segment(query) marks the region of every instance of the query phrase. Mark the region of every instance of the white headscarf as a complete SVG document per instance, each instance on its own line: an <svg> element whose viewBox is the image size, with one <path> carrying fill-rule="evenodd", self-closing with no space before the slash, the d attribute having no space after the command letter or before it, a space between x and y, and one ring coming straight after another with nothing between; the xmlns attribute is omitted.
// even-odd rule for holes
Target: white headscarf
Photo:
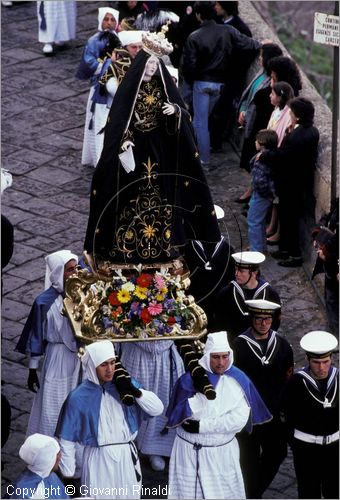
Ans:
<svg viewBox="0 0 340 500"><path fill-rule="evenodd" d="M96 369L99 365L108 360L116 357L114 347L111 341L107 340L103 340L91 344L85 347L85 353L81 358L83 369L83 378L88 380L99 385L99 380L97 376Z"/></svg>
<svg viewBox="0 0 340 500"><path fill-rule="evenodd" d="M125 30L118 33L118 37L123 47L124 47L130 44L141 43L142 41L142 35L143 31L137 30L129 30L127 31Z"/></svg>
<svg viewBox="0 0 340 500"><path fill-rule="evenodd" d="M98 8L98 31L103 31L102 25L104 18L107 13L112 14L117 23L117 27L118 27L119 17L119 11L109 7L102 7Z"/></svg>
<svg viewBox="0 0 340 500"><path fill-rule="evenodd" d="M60 450L60 447L57 441L52 437L37 433L36 433L29 436L22 445L19 451L19 456L27 465L28 469L40 476L40 477L45 478L49 476L56 461L57 454Z"/></svg>
<svg viewBox="0 0 340 500"><path fill-rule="evenodd" d="M199 364L206 370L212 373L210 365L210 353L230 353L228 370L230 369L233 363L233 351L230 346L228 340L226 331L222 331L209 334L208 335L204 350L204 356L199 360Z"/></svg>
<svg viewBox="0 0 340 500"><path fill-rule="evenodd" d="M62 250L53 253L45 257L46 264L45 283L45 291L52 285L59 293L62 293L64 289L64 266L71 260L75 260L78 264L78 257L69 250Z"/></svg>

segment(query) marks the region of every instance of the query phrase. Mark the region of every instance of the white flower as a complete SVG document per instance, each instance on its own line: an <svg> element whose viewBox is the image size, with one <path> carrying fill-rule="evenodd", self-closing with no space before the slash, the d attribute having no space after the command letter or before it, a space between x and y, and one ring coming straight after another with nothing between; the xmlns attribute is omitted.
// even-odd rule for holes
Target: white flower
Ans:
<svg viewBox="0 0 340 500"><path fill-rule="evenodd" d="M184 300L186 296L184 291L183 291L180 290L176 292L177 298L181 301L183 301Z"/></svg>
<svg viewBox="0 0 340 500"><path fill-rule="evenodd" d="M133 292L135 289L135 285L131 282L126 282L128 283L124 283L121 287L122 290L129 292Z"/></svg>

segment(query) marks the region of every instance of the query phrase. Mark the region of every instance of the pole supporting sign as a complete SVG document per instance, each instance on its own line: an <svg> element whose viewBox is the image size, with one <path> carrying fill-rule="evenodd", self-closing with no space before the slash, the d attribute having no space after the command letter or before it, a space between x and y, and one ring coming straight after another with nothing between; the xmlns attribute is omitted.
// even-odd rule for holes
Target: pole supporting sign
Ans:
<svg viewBox="0 0 340 500"><path fill-rule="evenodd" d="M330 45L338 47L339 45L339 16L326 14L326 13L315 12L314 17L314 41L321 44Z"/></svg>

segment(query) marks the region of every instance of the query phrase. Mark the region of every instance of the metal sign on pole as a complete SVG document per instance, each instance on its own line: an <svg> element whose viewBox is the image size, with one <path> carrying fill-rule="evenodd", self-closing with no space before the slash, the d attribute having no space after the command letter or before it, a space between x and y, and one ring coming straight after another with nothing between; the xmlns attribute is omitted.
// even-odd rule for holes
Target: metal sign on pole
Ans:
<svg viewBox="0 0 340 500"><path fill-rule="evenodd" d="M334 15L316 12L315 11L314 20L314 41L322 44L334 46L333 73L333 98L332 121L332 149L331 172L331 201L336 198L337 190L338 142L338 130L339 108L339 5L337 1L335 1Z"/></svg>

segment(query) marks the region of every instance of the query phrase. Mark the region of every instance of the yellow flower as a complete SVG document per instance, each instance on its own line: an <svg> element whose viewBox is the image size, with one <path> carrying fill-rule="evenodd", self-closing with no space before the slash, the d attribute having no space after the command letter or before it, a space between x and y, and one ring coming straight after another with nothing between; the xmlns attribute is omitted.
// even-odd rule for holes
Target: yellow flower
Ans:
<svg viewBox="0 0 340 500"><path fill-rule="evenodd" d="M142 300L147 298L146 292L147 294L147 288L144 288L137 285L134 293L138 298Z"/></svg>
<svg viewBox="0 0 340 500"><path fill-rule="evenodd" d="M161 293L166 294L168 292L168 288L166 286L164 287L160 290Z"/></svg>
<svg viewBox="0 0 340 500"><path fill-rule="evenodd" d="M163 302L163 301L165 297L162 293L160 293L155 296L155 297L158 302Z"/></svg>
<svg viewBox="0 0 340 500"><path fill-rule="evenodd" d="M118 293L117 296L118 300L122 303L126 303L130 301L130 293L126 290L121 289Z"/></svg>

